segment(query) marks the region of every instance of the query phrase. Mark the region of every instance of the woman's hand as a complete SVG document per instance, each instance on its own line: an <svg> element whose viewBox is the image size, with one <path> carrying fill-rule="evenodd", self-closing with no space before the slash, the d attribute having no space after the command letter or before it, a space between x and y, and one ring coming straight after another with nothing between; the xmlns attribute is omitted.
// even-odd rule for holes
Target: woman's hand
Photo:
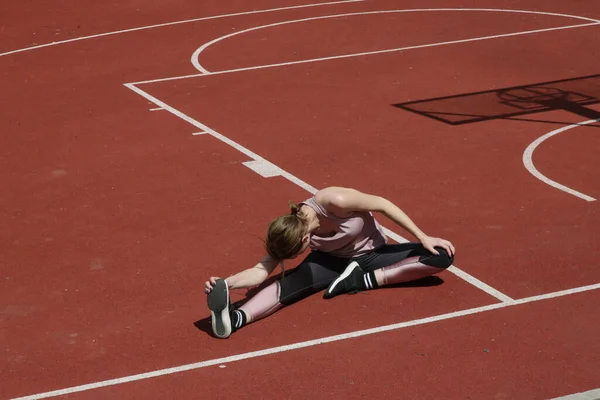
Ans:
<svg viewBox="0 0 600 400"><path fill-rule="evenodd" d="M212 291L213 288L216 283L216 279L217 280L222 278L216 277L210 277L208 281L205 282L205 293L208 294Z"/></svg>
<svg viewBox="0 0 600 400"><path fill-rule="evenodd" d="M434 247L440 247L444 249L450 256L454 256L455 250L453 244L449 241L444 239L426 236L420 240L423 245L427 250L436 255L439 255L439 252Z"/></svg>

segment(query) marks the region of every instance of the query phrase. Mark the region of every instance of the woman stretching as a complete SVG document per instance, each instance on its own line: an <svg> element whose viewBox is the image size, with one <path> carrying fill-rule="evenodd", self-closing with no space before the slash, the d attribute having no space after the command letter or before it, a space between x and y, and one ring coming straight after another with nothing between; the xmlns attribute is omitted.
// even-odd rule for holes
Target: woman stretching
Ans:
<svg viewBox="0 0 600 400"><path fill-rule="evenodd" d="M326 288L323 298L328 299L343 293L352 293L419 279L441 272L452 264L455 250L450 241L429 236L422 232L404 212L387 199L347 188L329 187L319 191L312 197L298 205L290 204L291 213L277 218L270 223L265 241L267 254L258 264L225 279L211 277L205 284L212 321L213 333L220 338L226 338L241 327L265 317L284 307ZM296 258L310 246L311 251L308 256L294 269L280 280L263 289L238 309L230 309L229 289L254 287L262 283L283 260ZM380 225L373 217L372 212L381 213L412 234L419 242L398 244L387 244L385 235Z"/></svg>

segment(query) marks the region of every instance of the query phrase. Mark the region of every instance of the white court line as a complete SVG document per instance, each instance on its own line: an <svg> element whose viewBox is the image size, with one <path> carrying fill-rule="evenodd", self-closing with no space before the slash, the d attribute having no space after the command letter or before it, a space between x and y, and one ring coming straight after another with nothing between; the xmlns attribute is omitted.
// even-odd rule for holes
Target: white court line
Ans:
<svg viewBox="0 0 600 400"><path fill-rule="evenodd" d="M261 69L275 67L293 65L332 60L349 58L368 55L372 55L389 53L410 50L449 45L509 37L561 30L591 26L600 24L600 23L586 23L581 24L549 28L526 31L522 31L510 33L463 39L458 40L419 45L410 46L366 52L348 54L311 59L294 61L242 68L212 72L206 70L199 64L196 65L200 67L201 74L197 74L194 76L203 75L210 75ZM187 77L192 77L192 74Z"/></svg>
<svg viewBox="0 0 600 400"><path fill-rule="evenodd" d="M533 163L532 159L533 153L539 145L548 139L560 133L580 126L598 122L600 122L600 119L593 119L563 127L550 132L542 136L530 144L526 149L523 155L522 159L526 169L535 177L541 181L557 189L582 199L591 202L597 199L572 189L548 178L537 170Z"/></svg>
<svg viewBox="0 0 600 400"><path fill-rule="evenodd" d="M573 15L545 12L525 10L497 9L459 8L433 8L429 9L402 9L358 12L312 17L294 20L283 21L254 27L224 35L204 44L195 51L191 57L191 62L195 68L203 74L211 73L201 65L199 61L200 54L207 48L216 43L228 38L257 30L289 24L326 19L364 15L395 13L424 12L494 12L515 13L522 13L538 15L555 16L592 21L592 23L558 27L528 31L497 35L486 36L478 39L472 39L449 41L436 44L440 45L460 43L467 41L492 39L526 34L573 28L598 24L600 20ZM335 58L345 58L368 54L376 54L404 50L403 49L391 49L374 52L347 55L335 56ZM323 58L326 59L334 59L332 58Z"/></svg>
<svg viewBox="0 0 600 400"><path fill-rule="evenodd" d="M202 21L230 17L256 14L295 9L314 7L347 3L362 2L366 0L345 0L341 1L338 1L322 3L317 3L301 5L267 9L242 12L218 15L165 23L146 26L110 32L86 36L48 43L40 45L32 46L2 53L0 53L0 57L4 56L62 44L91 39L150 29Z"/></svg>
<svg viewBox="0 0 600 400"><path fill-rule="evenodd" d="M163 78L133 82L130 84L138 85L185 79L206 76L226 74L270 68L280 67L317 62L333 60L388 53L449 45L453 44L464 43L487 40L513 36L525 35L553 31L600 25L600 22L590 23L527 31L523 31L505 34L470 38L452 41L431 43L427 44L410 46L374 51L355 53L333 56L293 61L262 65L210 72Z"/></svg>
<svg viewBox="0 0 600 400"><path fill-rule="evenodd" d="M600 388L588 391L564 396L552 399L550 400L596 400L600 399Z"/></svg>
<svg viewBox="0 0 600 400"><path fill-rule="evenodd" d="M210 128L144 91L130 83L124 85L149 101L166 110L185 121L204 131L219 140L225 143L251 158L253 161L242 163L246 166L250 168L260 175L264 177L282 176L298 186L313 194L317 193L317 189L265 159L252 151ZM483 291L496 298L504 303L511 303L513 299L454 266L448 270ZM386 229L390 234L392 238L398 241L407 241L404 238Z"/></svg>
<svg viewBox="0 0 600 400"><path fill-rule="evenodd" d="M128 83L123 85L136 93L154 103L159 107L163 108L171 113L201 130L241 152L253 160L265 165L269 164L272 166L268 167L272 170L276 170L277 174L287 179L293 183L301 187L312 194L316 193L317 189L309 185L298 178L276 166L257 154L205 125L163 102L137 87L133 84Z"/></svg>
<svg viewBox="0 0 600 400"><path fill-rule="evenodd" d="M169 368L108 380L78 386L16 398L11 400L35 400L111 386L167 375L249 359L330 343L399 329L467 316L484 312L543 300L555 298L582 292L600 289L600 283L592 285L524 298L510 303L500 303L453 312L425 318L398 323L331 336L251 352Z"/></svg>
<svg viewBox="0 0 600 400"><path fill-rule="evenodd" d="M265 178L273 177L282 175L280 173L281 169L275 165L265 160L254 160L241 163L245 166L249 168L261 176Z"/></svg>

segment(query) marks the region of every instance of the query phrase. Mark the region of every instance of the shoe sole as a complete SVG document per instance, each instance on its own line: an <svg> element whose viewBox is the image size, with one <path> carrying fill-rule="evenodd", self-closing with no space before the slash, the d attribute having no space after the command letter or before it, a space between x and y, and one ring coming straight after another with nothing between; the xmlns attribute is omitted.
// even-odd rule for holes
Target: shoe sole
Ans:
<svg viewBox="0 0 600 400"><path fill-rule="evenodd" d="M353 270L359 266L358 262L354 261L349 264L341 275L329 285L324 295L324 298L329 299L327 298L335 297L330 294L340 282L351 274Z"/></svg>
<svg viewBox="0 0 600 400"><path fill-rule="evenodd" d="M215 336L222 338L226 338L230 336L232 331L231 322L229 311L229 292L227 282L223 279L218 279L212 290L208 295L208 306L211 311L212 329Z"/></svg>

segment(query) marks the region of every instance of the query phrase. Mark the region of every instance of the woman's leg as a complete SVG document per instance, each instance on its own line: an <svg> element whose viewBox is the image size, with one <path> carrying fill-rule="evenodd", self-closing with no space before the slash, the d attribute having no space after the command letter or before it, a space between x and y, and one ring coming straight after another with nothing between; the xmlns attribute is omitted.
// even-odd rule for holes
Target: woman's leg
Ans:
<svg viewBox="0 0 600 400"><path fill-rule="evenodd" d="M330 285L325 293L324 298L330 298L342 293L373 289L381 286L394 284L416 280L442 272L453 263L453 258L443 248L435 247L439 254L435 255L426 250L420 243L404 243L393 245L386 245L363 256L355 258L341 276Z"/></svg>
<svg viewBox="0 0 600 400"><path fill-rule="evenodd" d="M387 245L375 252L376 256L366 262L362 267L365 272L370 274L372 288L380 286L389 285L416 280L439 273L451 266L453 262L453 256L450 256L444 249L437 247L438 255L434 255L427 250L419 243L407 243L396 245Z"/></svg>
<svg viewBox="0 0 600 400"><path fill-rule="evenodd" d="M261 291L233 312L232 324L234 331L249 323L266 317L283 307L292 304L317 292L326 288L346 267L349 261L348 259L340 258L318 252L311 252L300 265L290 272L282 279L273 283Z"/></svg>

